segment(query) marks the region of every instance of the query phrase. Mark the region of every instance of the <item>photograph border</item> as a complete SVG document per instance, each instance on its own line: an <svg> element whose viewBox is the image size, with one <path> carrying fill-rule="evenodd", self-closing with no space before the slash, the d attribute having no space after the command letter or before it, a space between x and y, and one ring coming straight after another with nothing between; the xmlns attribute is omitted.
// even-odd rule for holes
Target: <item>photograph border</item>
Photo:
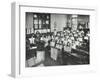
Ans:
<svg viewBox="0 0 100 80"><path fill-rule="evenodd" d="M21 46L21 42L20 40L22 32L21 31L22 29L21 22L22 24L21 19L21 13L22 9L20 9L24 6L25 7L29 7L33 8L31 7L40 8L55 9L56 11L56 9L60 10L59 9L69 10L73 9L71 10L78 10L80 13L80 9L82 11L88 11L90 12L90 16L92 11L92 15L91 19L93 19L93 21L89 23L92 25L92 28L90 28L90 34L91 36L90 40L91 42L90 47L91 48L91 46L96 41L94 40L91 41L91 39L91 38L95 37L95 33L91 33L92 32L96 31L95 30L95 28L93 27L95 24L95 17L96 13L94 12L97 11L93 8L87 9L89 8L78 8L66 7L68 8L62 7L56 7L40 6L33 6L33 4L19 3L14 2L13 4L12 2L12 8L11 12L12 14L11 18L12 16L11 26L12 30L10 31L12 31L11 36L12 34L12 46L11 59L12 57L11 62L11 72L12 76L16 77L25 76L31 76L33 75L34 77L34 73L32 71L31 73L29 72L25 74L22 73L24 73L22 69L22 63L21 65L22 61ZM49 74L53 73L54 69L56 72L56 73L60 73L60 74L64 72L65 73L69 73L67 72L71 73L69 72L73 73L75 72L76 74L77 70L79 70L78 72L83 72L86 70L81 70L79 68L81 67L82 69L83 64L82 66L78 65L78 66L75 65L74 66L73 66L71 66L70 65L71 69L68 65L69 70L72 69L72 71L68 71L68 69L64 68L66 67L64 66L57 68L56 66L56 68L61 70L59 71L55 70L54 66L52 67L43 67L40 69L41 68L36 68L32 69L36 72L36 75L41 75L42 72L44 72L44 70ZM88 72L92 70L95 71L96 67L94 63L96 63L96 61L94 55L94 53L92 56L93 65L91 65L91 62L90 64L91 66L87 66L85 65L84 69L88 69L90 70L87 70L85 71L89 71ZM90 49L90 54L94 52L94 51ZM76 69L75 71L73 67L75 66L77 68ZM43 74L46 75L46 73ZM63 14L62 11L61 13ZM90 69L88 68L92 68ZM95 48L93 47L92 48Z"/></svg>

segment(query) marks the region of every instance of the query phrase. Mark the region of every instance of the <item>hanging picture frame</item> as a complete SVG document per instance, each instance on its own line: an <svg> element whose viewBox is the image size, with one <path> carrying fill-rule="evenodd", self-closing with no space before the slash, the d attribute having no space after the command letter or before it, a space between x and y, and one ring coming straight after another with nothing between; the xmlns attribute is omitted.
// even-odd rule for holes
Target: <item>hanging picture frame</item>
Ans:
<svg viewBox="0 0 100 80"><path fill-rule="evenodd" d="M71 73L69 72L74 73L87 71L85 72L94 71L95 71L96 67L96 66L95 53L94 55L95 51L93 45L95 41L96 40L92 39L95 35L95 26L94 28L95 24L95 20L96 12L94 8L86 8L78 7L78 8L69 6L65 8L63 7L56 7L40 6L34 6L34 4L19 3L16 2L12 3L12 32L11 36L12 34L12 53L11 58L12 56L11 65L11 72L12 76L17 77L27 76L44 75L58 74L67 73ZM84 66L80 65L74 66L75 65L71 66L63 66L63 65L59 67L60 66L46 67L26 67L26 58L25 60L26 54L25 55L26 47L26 36L25 31L26 31L25 27L26 22L25 21L26 17L25 17L26 12L41 13L58 14L73 14L77 15L75 14L84 15L89 15L90 19L89 17L90 23L87 25L91 26L89 27L91 31L90 37L91 35L90 41L91 39L90 48L90 53L89 51L90 55L89 57L90 61L90 64L88 65L82 65ZM31 63L31 61L35 59L31 58L29 58L31 59L27 61L30 61ZM51 32L53 32L53 29L55 28L50 29ZM34 60L32 64L35 64ZM60 24L56 26L56 27L60 25ZM46 32L45 30L44 28L44 32ZM49 17L46 18L48 19L51 17L47 18ZM51 23L50 26L52 26ZM48 24L51 22L47 23ZM52 21L51 19L50 21ZM54 24L53 22L52 24Z"/></svg>

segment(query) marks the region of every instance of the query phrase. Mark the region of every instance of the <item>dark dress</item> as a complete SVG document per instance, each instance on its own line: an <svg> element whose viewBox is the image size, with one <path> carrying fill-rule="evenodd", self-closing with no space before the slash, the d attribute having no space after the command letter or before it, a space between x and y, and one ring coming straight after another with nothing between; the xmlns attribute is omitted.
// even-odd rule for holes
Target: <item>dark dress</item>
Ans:
<svg viewBox="0 0 100 80"><path fill-rule="evenodd" d="M40 40L40 38L36 38L35 41L37 47L37 51L43 51L44 50L44 46L45 42Z"/></svg>

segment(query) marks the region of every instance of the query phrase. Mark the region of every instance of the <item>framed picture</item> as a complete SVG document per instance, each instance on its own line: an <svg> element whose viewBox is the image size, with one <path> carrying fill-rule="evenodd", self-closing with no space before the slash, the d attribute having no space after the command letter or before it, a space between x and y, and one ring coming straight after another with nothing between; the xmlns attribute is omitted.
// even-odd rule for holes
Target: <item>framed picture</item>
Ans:
<svg viewBox="0 0 100 80"><path fill-rule="evenodd" d="M95 37L95 20L96 12L94 8L87 8L65 7L58 7L38 6L34 6L34 4L18 3L12 3L12 51L12 57L11 68L12 76L17 77L27 76L44 75L60 74L64 73L64 74L68 73L87 72L95 71L95 66L96 68L95 62L96 64L95 55L96 54L94 49L95 47L93 46L95 42L94 35ZM52 51L51 48L50 43L53 41L57 42L59 39L61 42L61 49L57 49L56 47L52 47ZM69 43L71 49L70 53L63 47L65 46L69 46ZM30 41L31 39L31 43ZM56 52L56 56L55 54ZM51 56L52 54L52 58Z"/></svg>

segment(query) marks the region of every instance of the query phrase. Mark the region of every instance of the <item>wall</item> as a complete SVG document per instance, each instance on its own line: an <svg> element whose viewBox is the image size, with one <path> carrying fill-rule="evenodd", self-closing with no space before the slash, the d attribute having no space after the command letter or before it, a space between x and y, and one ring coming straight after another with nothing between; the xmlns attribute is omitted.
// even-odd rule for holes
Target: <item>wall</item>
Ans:
<svg viewBox="0 0 100 80"><path fill-rule="evenodd" d="M31 13L26 13L26 28L32 28L33 26L33 14Z"/></svg>
<svg viewBox="0 0 100 80"><path fill-rule="evenodd" d="M51 25L51 31L55 30L54 29L54 22L56 22L56 30L58 31L62 31L64 29L62 28L66 26L67 19L67 15L59 14L51 14L51 22L50 27ZM32 28L33 26L33 14L31 13L27 13L26 16L26 28Z"/></svg>
<svg viewBox="0 0 100 80"><path fill-rule="evenodd" d="M89 16L89 15L84 16L86 15L81 15L83 16L79 16L78 19L79 21L84 22L89 22L90 17Z"/></svg>
<svg viewBox="0 0 100 80"><path fill-rule="evenodd" d="M58 31L62 31L64 29L62 28L66 26L67 18L67 16L62 14L51 14L51 31L55 30L54 29L54 22L56 22L56 30Z"/></svg>

